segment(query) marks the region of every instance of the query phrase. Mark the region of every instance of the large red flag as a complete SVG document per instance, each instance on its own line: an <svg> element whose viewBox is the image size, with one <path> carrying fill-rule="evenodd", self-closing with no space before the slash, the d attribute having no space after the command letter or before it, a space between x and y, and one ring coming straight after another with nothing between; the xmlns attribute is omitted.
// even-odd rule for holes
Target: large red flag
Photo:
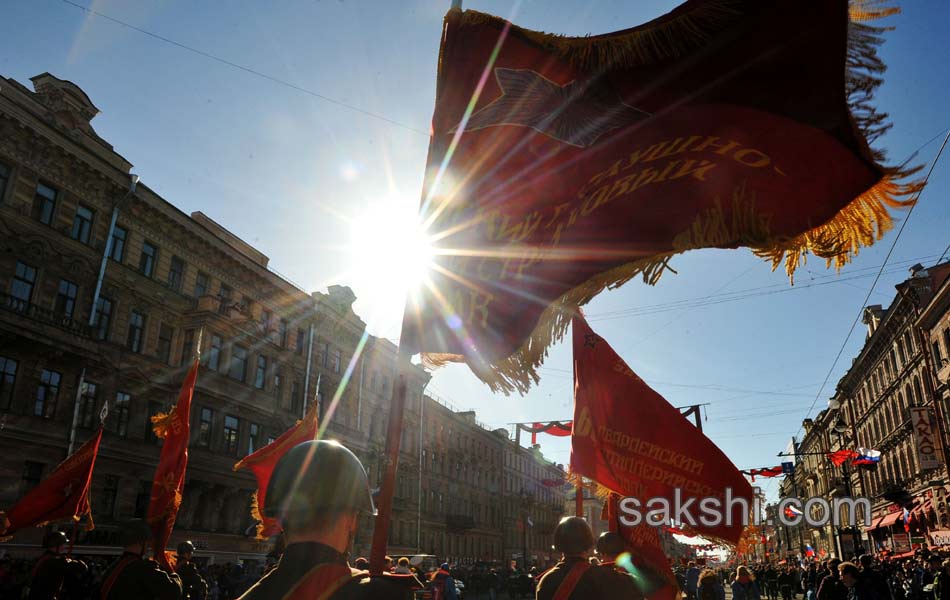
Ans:
<svg viewBox="0 0 950 600"><path fill-rule="evenodd" d="M681 596L675 576L672 571L661 541L658 528L642 523L634 527L623 526L619 520L619 495L612 493L605 500L602 516L608 523L609 531L619 532L627 544L631 554L631 564L626 564L622 559L618 561L622 567L631 572L641 592L652 600L681 600Z"/></svg>
<svg viewBox="0 0 950 600"><path fill-rule="evenodd" d="M102 436L102 426L97 432L73 454L55 468L45 480L31 490L8 511L0 514L0 537L6 537L21 529L42 526L50 522L68 519L78 521L84 516L89 516L88 528L92 530L92 518L88 495L94 466Z"/></svg>
<svg viewBox="0 0 950 600"><path fill-rule="evenodd" d="M744 519L750 518L753 507L753 490L741 473L716 445L663 398L638 377L601 337L592 331L584 319L578 315L573 321L573 338L575 393L575 413L570 466L573 472L593 480L606 489L624 496L636 497L645 508L650 498L665 498L672 502L678 489L684 504L694 498L690 512L697 523L685 523L701 535L734 544L738 542L745 524L742 513L736 506L729 512L732 524L704 525L701 521L700 501L705 497L724 498L727 489L731 489L731 497L745 500L748 511Z"/></svg>
<svg viewBox="0 0 950 600"><path fill-rule="evenodd" d="M153 481L147 519L153 533L153 551L155 558L167 568L170 568L165 552L165 547L173 529L181 502L188 459L188 448L190 425L190 408L197 377L199 362L196 358L183 383L175 407L167 414L160 414L152 417L153 429L156 436L164 439L158 464Z"/></svg>
<svg viewBox="0 0 950 600"><path fill-rule="evenodd" d="M673 255L692 249L749 247L778 267L784 260L789 276L808 252L841 266L893 226L889 210L921 186L900 181L911 171L880 166L881 155L868 147L888 125L869 103L885 66L875 53L880 30L863 22L897 12L872 2L844 0L689 0L668 14L634 28L607 34L573 38L526 30L493 16L473 11L449 11L443 32L422 215L436 252L428 283L407 305L403 344L433 365L462 360L495 389L524 391L533 380L550 344L564 334L574 312L605 288L618 286L636 276L655 283Z"/></svg>
<svg viewBox="0 0 950 600"><path fill-rule="evenodd" d="M237 462L233 467L235 471L244 468L250 470L257 480L258 488L253 497L251 511L252 517L259 521L257 528L257 538L264 538L279 534L282 530L276 520L262 516L261 509L264 505L268 484L272 473L279 459L289 450L302 442L315 439L318 431L318 422L317 403L313 403L305 417L275 440Z"/></svg>

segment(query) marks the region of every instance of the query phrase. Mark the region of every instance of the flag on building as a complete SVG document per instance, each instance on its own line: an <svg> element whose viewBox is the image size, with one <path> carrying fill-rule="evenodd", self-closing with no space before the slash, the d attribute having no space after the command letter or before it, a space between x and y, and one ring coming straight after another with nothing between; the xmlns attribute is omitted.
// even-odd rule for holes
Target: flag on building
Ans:
<svg viewBox="0 0 950 600"><path fill-rule="evenodd" d="M147 513L147 520L153 532L153 542L152 546L155 557L168 568L168 560L165 555L165 548L172 531L181 502L188 459L188 448L190 425L190 408L196 382L200 362L196 359L187 374L180 390L176 405L168 414L157 414L151 418L155 435L163 440L159 461L153 480L149 505Z"/></svg>
<svg viewBox="0 0 950 600"><path fill-rule="evenodd" d="M910 520L911 518L909 510L905 506L903 509L903 525L905 532L910 533Z"/></svg>
<svg viewBox="0 0 950 600"><path fill-rule="evenodd" d="M791 505L787 505L784 509L784 515L789 519L794 519L805 514L799 509Z"/></svg>
<svg viewBox="0 0 950 600"><path fill-rule="evenodd" d="M857 457L859 455L856 451L849 449L842 449L826 454L827 458L836 466L841 466L847 461Z"/></svg>
<svg viewBox="0 0 950 600"><path fill-rule="evenodd" d="M275 440L238 461L233 467L235 471L246 468L253 474L257 481L257 489L252 498L251 516L258 521L257 530L257 537L261 539L281 533L281 528L275 519L264 517L261 511L266 495L269 480L278 461L289 450L302 442L315 439L318 431L318 405L314 402L304 417Z"/></svg>
<svg viewBox="0 0 950 600"><path fill-rule="evenodd" d="M881 458L881 452L878 450L858 447L857 450L857 455L852 462L853 465L873 465L879 462Z"/></svg>
<svg viewBox="0 0 950 600"><path fill-rule="evenodd" d="M41 482L20 499L9 511L0 512L0 538L8 537L17 531L25 528L42 526L48 523L63 520L70 520L77 522L84 516L88 517L87 528L91 530L93 526L89 498L89 492L93 470L102 436L103 429L101 425L96 433L74 453L61 463Z"/></svg>
<svg viewBox="0 0 950 600"><path fill-rule="evenodd" d="M791 275L808 252L840 267L892 227L891 208L907 205L920 185L904 179L914 170L882 166L883 157L869 146L888 126L870 103L885 66L875 53L880 32L864 22L893 13L874 2L823 1L779 0L689 0L668 14L628 30L574 38L526 30L494 16L470 10L448 12L443 32L421 218L436 248L427 283L407 304L401 343L432 366L462 360L495 390L522 392L538 379L537 370L552 343L562 337L575 311L600 292L639 276L654 284L675 255L692 249L748 247Z"/></svg>
<svg viewBox="0 0 950 600"><path fill-rule="evenodd" d="M645 503L647 499L661 497L673 501L675 492L681 493L682 503L694 498L696 506L704 497L724 498L727 489L734 498L743 498L749 508L753 503L753 490L744 477L719 448L662 397L643 382L600 336L593 332L582 316L577 316L573 323L573 339L575 394L575 411L570 464L573 474L589 478L605 489L623 496L635 496ZM705 537L733 544L738 542L749 516L734 506L730 521L708 526L700 522L682 524Z"/></svg>

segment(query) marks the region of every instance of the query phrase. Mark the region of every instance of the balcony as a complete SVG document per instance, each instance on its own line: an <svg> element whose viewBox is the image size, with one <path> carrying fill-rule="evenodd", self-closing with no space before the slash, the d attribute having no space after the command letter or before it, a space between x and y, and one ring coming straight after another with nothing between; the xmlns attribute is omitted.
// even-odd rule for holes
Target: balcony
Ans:
<svg viewBox="0 0 950 600"><path fill-rule="evenodd" d="M92 339L92 329L83 322L63 315L52 310L19 299L0 291L0 309L17 314L31 320L58 328L64 331L85 339Z"/></svg>

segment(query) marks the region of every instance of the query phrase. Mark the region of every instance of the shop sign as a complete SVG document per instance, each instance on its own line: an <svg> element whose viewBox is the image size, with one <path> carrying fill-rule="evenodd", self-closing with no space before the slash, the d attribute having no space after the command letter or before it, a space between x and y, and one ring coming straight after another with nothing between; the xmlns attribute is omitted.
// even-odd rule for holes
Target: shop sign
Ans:
<svg viewBox="0 0 950 600"><path fill-rule="evenodd" d="M921 470L926 470L939 468L940 464L937 451L937 443L930 411L927 407L909 407L911 422L914 434L915 446Z"/></svg>
<svg viewBox="0 0 950 600"><path fill-rule="evenodd" d="M950 545L950 530L937 530L930 533L931 540L933 544L938 546L943 545Z"/></svg>
<svg viewBox="0 0 950 600"><path fill-rule="evenodd" d="M908 533L894 533L893 536L894 546L894 550L901 553L910 551L911 549L909 537Z"/></svg>

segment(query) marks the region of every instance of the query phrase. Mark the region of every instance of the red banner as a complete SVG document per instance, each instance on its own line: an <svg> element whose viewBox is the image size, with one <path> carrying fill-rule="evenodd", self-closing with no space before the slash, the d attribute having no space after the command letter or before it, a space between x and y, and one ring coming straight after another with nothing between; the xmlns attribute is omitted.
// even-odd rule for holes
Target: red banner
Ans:
<svg viewBox="0 0 950 600"><path fill-rule="evenodd" d="M651 498L673 499L678 489L683 503L693 498L692 513L697 522L688 526L701 535L734 544L739 541L744 525L742 512L735 506L730 512L732 524L706 526L701 523L698 505L703 498L711 497L723 500L727 489L731 489L732 498L743 498L751 512L753 495L750 484L719 448L662 397L641 380L601 337L592 331L584 319L578 315L573 322L573 337L575 396L575 413L570 466L573 473L589 478L612 492L638 498L644 507Z"/></svg>
<svg viewBox="0 0 950 600"><path fill-rule="evenodd" d="M774 467L758 468L742 471L742 473L748 475L753 483L756 476L770 478L779 476L783 474L783 469L781 465Z"/></svg>
<svg viewBox="0 0 950 600"><path fill-rule="evenodd" d="M168 570L172 570L165 557L165 547L172 531L181 502L188 459L188 448L190 425L190 408L200 362L196 359L183 382L176 405L168 414L160 414L152 417L153 429L156 436L164 440L153 481L147 520L153 531L153 551L155 558Z"/></svg>
<svg viewBox="0 0 950 600"><path fill-rule="evenodd" d="M531 426L520 424L517 426L523 430L531 433L531 445L537 444L537 433L545 433L557 437L568 437L571 433L573 422L571 421L562 422L556 421L545 423L536 422Z"/></svg>
<svg viewBox="0 0 950 600"><path fill-rule="evenodd" d="M25 528L42 526L50 522L69 519L75 521L86 515L90 517L88 528L92 528L90 505L88 495L94 466L102 436L102 426L97 432L73 454L55 468L48 477L22 497L9 511L0 514L0 537L10 536L17 531Z"/></svg>
<svg viewBox="0 0 950 600"><path fill-rule="evenodd" d="M605 501L602 516L608 523L609 531L620 533L629 547L636 581L641 592L652 600L680 600L681 596L676 580L661 542L658 529L643 523L635 527L626 527L619 522L619 506L620 496L611 493ZM625 568L629 565L618 564Z"/></svg>
<svg viewBox="0 0 950 600"><path fill-rule="evenodd" d="M846 462L859 456L858 452L850 449L844 449L829 453L825 456L836 466L841 466Z"/></svg>
<svg viewBox="0 0 950 600"><path fill-rule="evenodd" d="M313 403L306 416L275 440L237 462L233 467L235 471L246 468L256 477L258 488L253 497L251 509L252 517L258 520L257 537L261 539L281 533L282 529L275 519L264 517L261 510L264 505L268 484L272 473L279 459L294 446L317 437L318 425L317 404Z"/></svg>
<svg viewBox="0 0 950 600"><path fill-rule="evenodd" d="M791 274L808 251L841 266L862 246L871 244L893 225L887 209L919 187L897 183L906 173L879 166L864 137L877 137L883 120L868 103L884 66L875 54L875 31L857 21L887 15L883 8L849 13L848 1L754 0L690 0L666 15L638 27L604 35L572 38L525 30L499 18L473 11L449 11L443 34L422 216L437 249L428 283L408 304L402 343L434 365L463 360L495 390L527 390L551 343L563 335L574 311L602 291L638 276L655 283L673 255L692 249L748 247Z"/></svg>

